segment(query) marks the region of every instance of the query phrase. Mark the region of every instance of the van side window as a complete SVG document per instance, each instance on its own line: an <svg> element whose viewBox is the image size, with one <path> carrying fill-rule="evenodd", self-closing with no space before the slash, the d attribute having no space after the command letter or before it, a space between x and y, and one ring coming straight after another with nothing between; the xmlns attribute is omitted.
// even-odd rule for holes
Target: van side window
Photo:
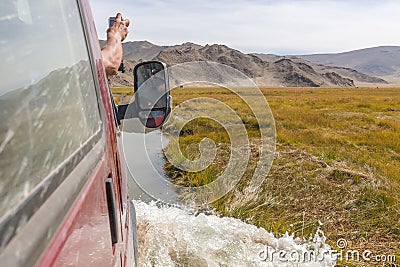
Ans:
<svg viewBox="0 0 400 267"><path fill-rule="evenodd" d="M0 71L2 79L0 88L0 218L7 214L10 210L27 197L44 181L66 164L72 166L78 163L70 159L90 140L101 131L101 122L94 81L78 7L76 1L34 0L1 0L0 5Z"/></svg>

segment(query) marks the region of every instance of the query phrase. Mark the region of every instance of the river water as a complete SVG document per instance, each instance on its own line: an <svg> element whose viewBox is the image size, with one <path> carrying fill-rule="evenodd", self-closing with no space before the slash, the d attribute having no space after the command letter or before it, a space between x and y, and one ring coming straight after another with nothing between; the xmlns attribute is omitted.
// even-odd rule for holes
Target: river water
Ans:
<svg viewBox="0 0 400 267"><path fill-rule="evenodd" d="M296 239L287 234L278 238L265 230L243 222L237 219L197 213L190 208L179 206L179 199L174 191L169 186L169 180L165 175L162 168L164 161L161 148L165 146L167 140L158 130L144 136L140 134L130 134L124 137L124 147L131 147L125 152L131 175L130 184L130 195L135 197L134 204L136 209L139 244L139 266L158 266L162 267L175 266L305 266L335 266L335 261L333 256L322 232L316 233L314 237L308 240ZM157 201L158 196L163 199L168 199L168 203L176 203L177 205L167 205ZM151 190L150 194L145 192Z"/></svg>
<svg viewBox="0 0 400 267"><path fill-rule="evenodd" d="M141 200L148 203L153 200L155 201L162 199L169 203L179 204L179 201L175 192L170 185L171 184L170 180L165 174L163 169L164 161L162 150L168 142L168 138L159 131L158 130L146 134L138 133L124 133L123 140L125 157L128 166L129 188L130 196L137 200Z"/></svg>

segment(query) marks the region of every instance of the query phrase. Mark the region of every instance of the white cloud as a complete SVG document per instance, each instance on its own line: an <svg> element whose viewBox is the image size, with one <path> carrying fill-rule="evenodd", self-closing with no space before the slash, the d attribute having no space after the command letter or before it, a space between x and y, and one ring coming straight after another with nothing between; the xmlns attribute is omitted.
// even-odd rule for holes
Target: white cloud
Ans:
<svg viewBox="0 0 400 267"><path fill-rule="evenodd" d="M275 1L242 0L222 1L199 0L189 1L179 0L165 1L161 0L149 1L139 0L133 1L123 0L116 2L101 0L92 0L91 3L100 37L104 39L108 16L120 11L133 22L128 40L148 40L160 45L172 45L189 41L201 44L212 43L223 43L240 50L247 52L257 52L286 54L346 51L361 48L382 45L400 45L399 25L400 1L355 1L333 0L327 1L307 0L293 1L295 0Z"/></svg>

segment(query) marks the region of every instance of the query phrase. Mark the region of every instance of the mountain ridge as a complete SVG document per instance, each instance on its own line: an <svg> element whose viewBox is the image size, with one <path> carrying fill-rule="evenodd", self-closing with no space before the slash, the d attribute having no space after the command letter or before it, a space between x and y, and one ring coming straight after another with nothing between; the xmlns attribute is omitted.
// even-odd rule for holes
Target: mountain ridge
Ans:
<svg viewBox="0 0 400 267"><path fill-rule="evenodd" d="M153 44L147 41L123 42L124 54L124 61L129 67L130 72L134 65L142 61L155 60L159 60L163 61L169 65L173 65L193 61L211 61L216 62L230 66L244 73L258 85L263 87L282 86L299 87L297 86L310 87L324 87L389 86L389 83L385 79L366 74L355 69L344 66L333 66L317 63L311 60L306 59L302 56L281 56L270 54L246 54L225 45L213 44L204 46L189 42L178 45L170 46L161 46ZM121 85L125 86L133 84L132 75L128 74L119 74L111 79L113 85ZM104 45L104 40L99 42Z"/></svg>
<svg viewBox="0 0 400 267"><path fill-rule="evenodd" d="M298 57L312 62L317 64L321 64L329 66L345 67L353 69L366 74L384 77L400 74L400 46L380 46L376 47L366 48L339 53L313 54L296 56Z"/></svg>

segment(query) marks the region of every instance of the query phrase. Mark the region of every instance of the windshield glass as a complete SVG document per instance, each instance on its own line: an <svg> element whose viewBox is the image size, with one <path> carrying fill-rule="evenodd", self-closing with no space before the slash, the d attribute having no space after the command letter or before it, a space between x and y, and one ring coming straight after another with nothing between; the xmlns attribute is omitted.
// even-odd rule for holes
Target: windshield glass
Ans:
<svg viewBox="0 0 400 267"><path fill-rule="evenodd" d="M93 78L78 9L75 1L41 0L32 1L24 0L6 0L0 2L0 71L2 78L0 87L0 218L27 196L43 181L60 166L68 161L72 155L100 129L100 119Z"/></svg>

